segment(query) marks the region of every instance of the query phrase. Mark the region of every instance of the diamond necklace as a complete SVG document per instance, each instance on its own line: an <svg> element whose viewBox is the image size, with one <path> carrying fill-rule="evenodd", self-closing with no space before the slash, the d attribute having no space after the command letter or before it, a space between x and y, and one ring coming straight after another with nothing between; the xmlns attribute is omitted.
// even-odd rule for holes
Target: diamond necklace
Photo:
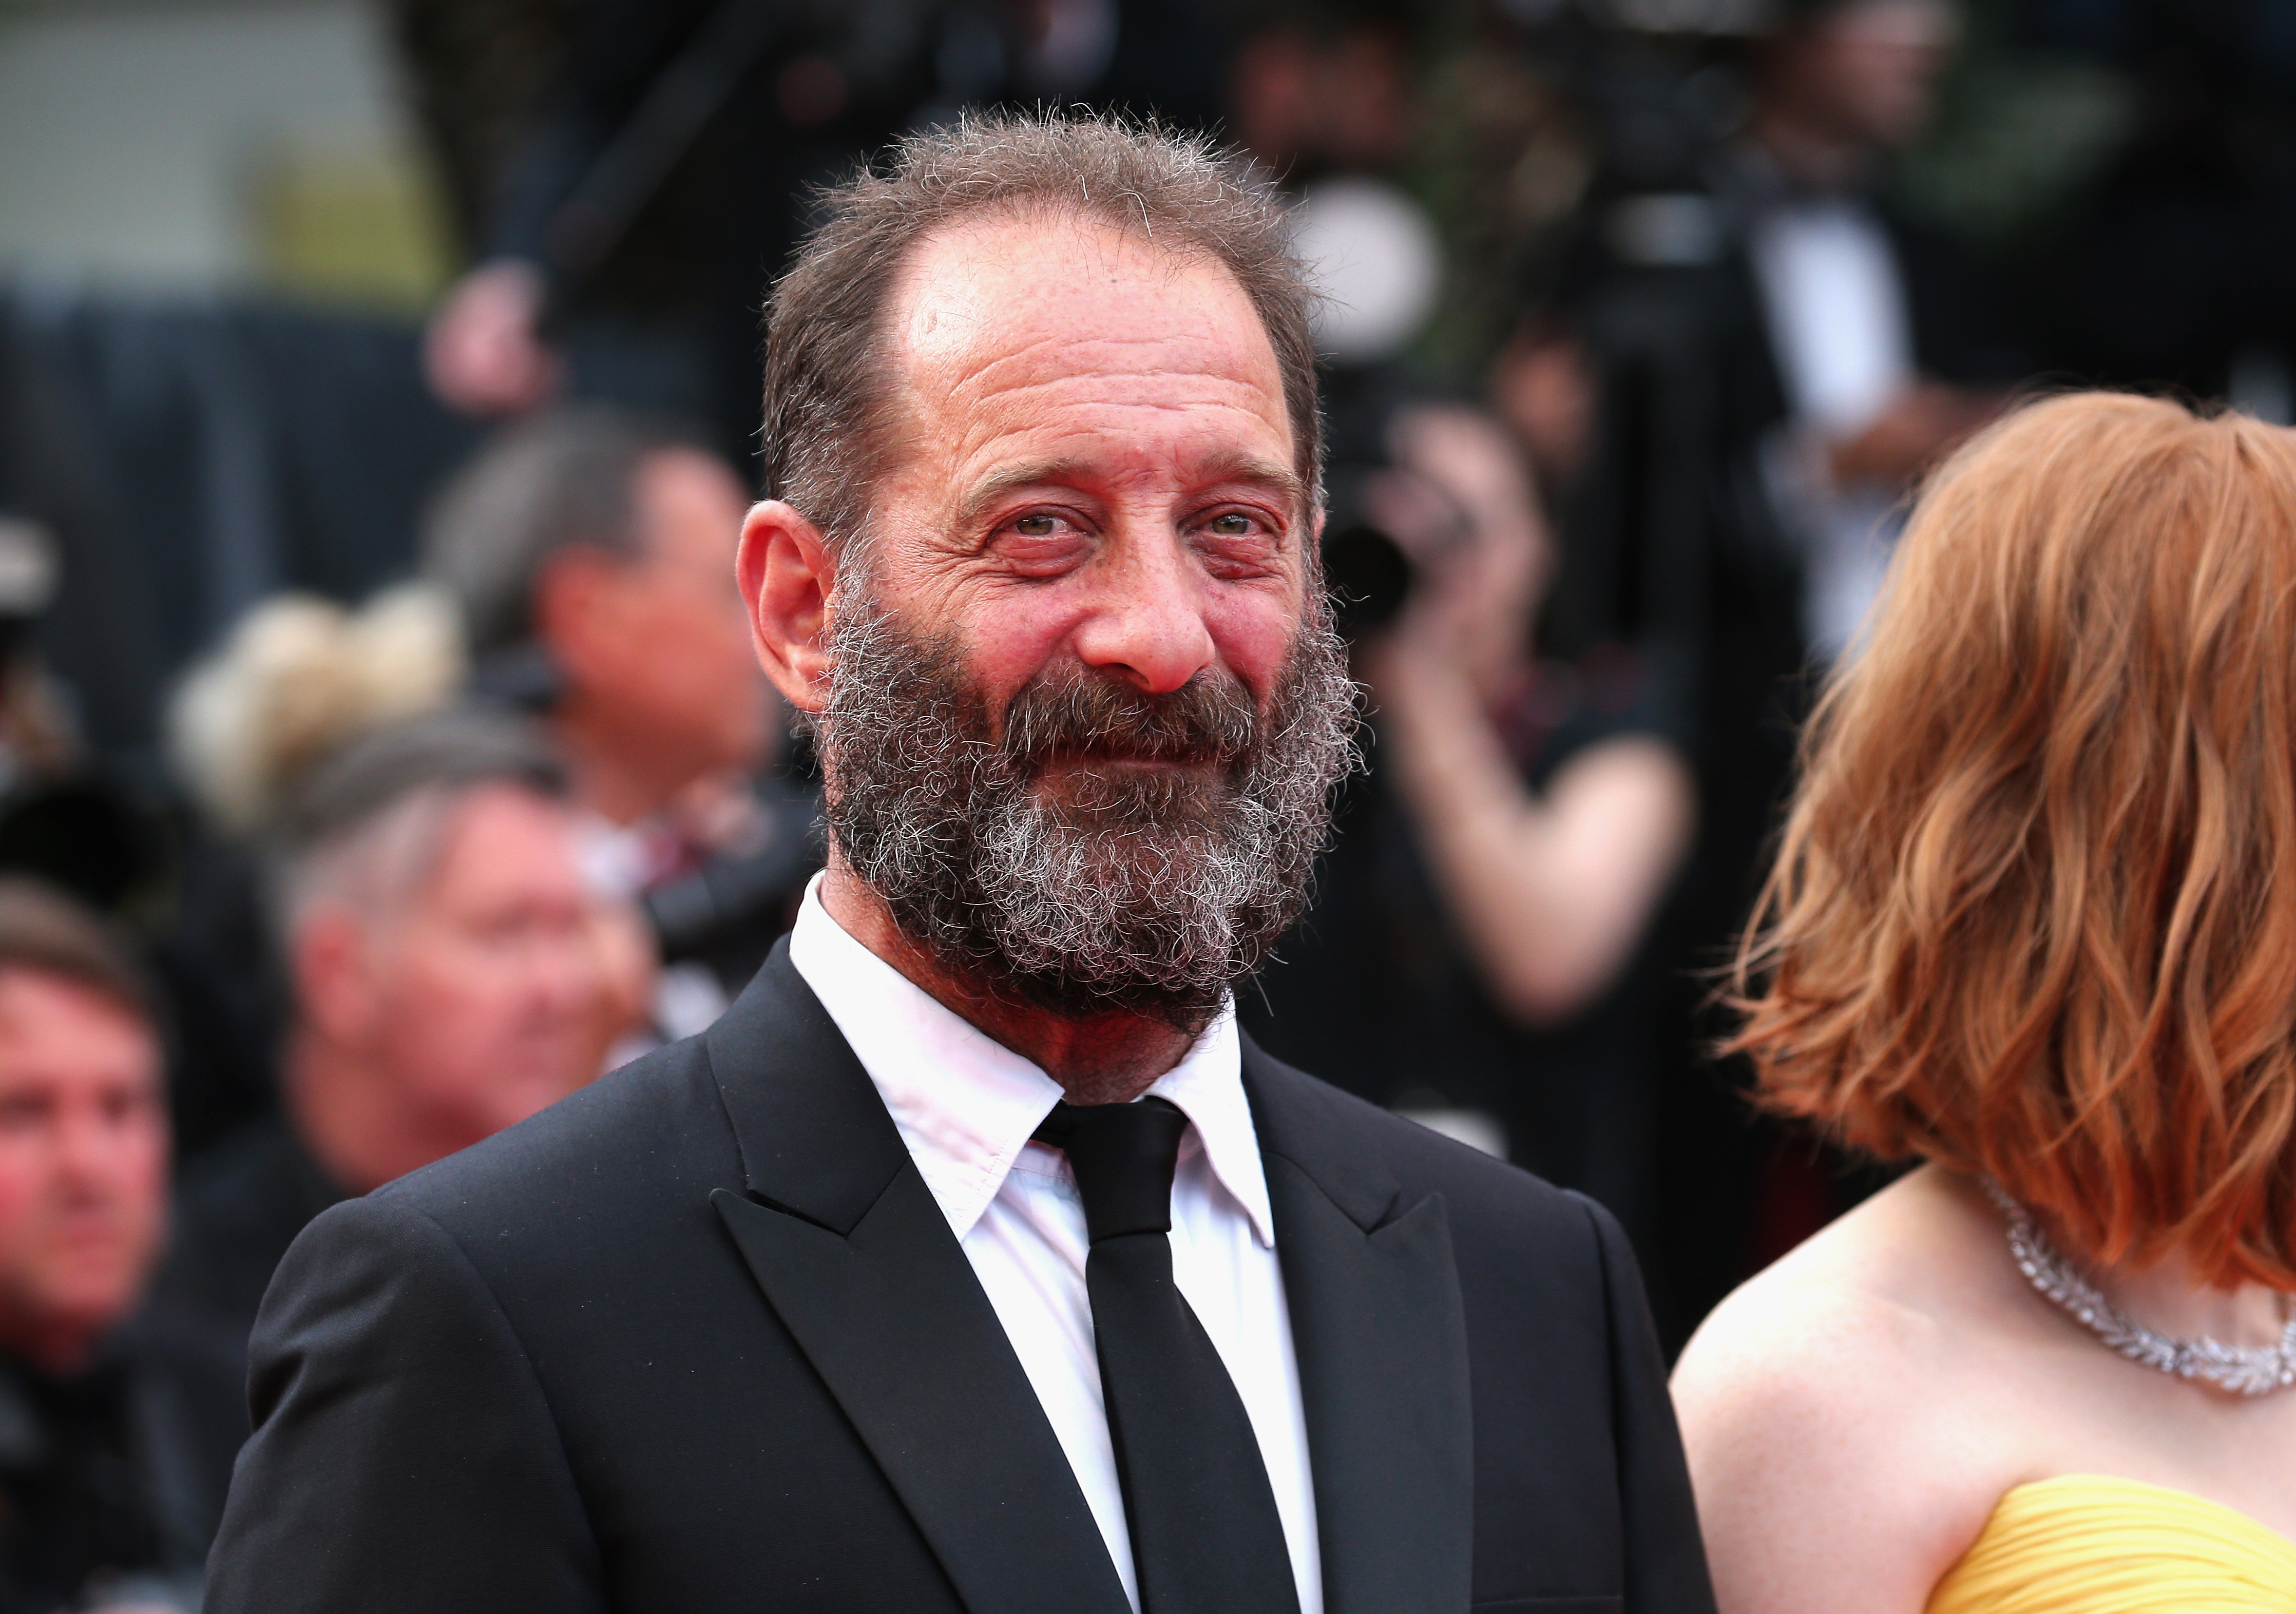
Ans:
<svg viewBox="0 0 2296 1614"><path fill-rule="evenodd" d="M2278 1345L2267 1348L2234 1348L2205 1336L2187 1340L2176 1340L2143 1326L2115 1307L2052 1246L2030 1213L1988 1176L1980 1179L1987 1193L2006 1218L2008 1241L2014 1263L2041 1294L2073 1316L2108 1346L2133 1362L2182 1378L2204 1381L2230 1392L2252 1397L2296 1384L2296 1309L2292 1312Z"/></svg>

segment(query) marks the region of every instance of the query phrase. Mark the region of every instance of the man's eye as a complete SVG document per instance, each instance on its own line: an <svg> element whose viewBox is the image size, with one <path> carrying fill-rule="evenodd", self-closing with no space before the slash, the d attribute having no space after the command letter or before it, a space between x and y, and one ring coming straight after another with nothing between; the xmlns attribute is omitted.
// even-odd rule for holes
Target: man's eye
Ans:
<svg viewBox="0 0 2296 1614"><path fill-rule="evenodd" d="M1049 515L1029 515L1018 519L1013 524L1015 531L1022 537L1054 537L1058 528L1058 519Z"/></svg>
<svg viewBox="0 0 2296 1614"><path fill-rule="evenodd" d="M1231 537L1250 537L1254 524L1251 517L1242 512L1227 512L1214 518L1209 525L1211 532L1218 536Z"/></svg>

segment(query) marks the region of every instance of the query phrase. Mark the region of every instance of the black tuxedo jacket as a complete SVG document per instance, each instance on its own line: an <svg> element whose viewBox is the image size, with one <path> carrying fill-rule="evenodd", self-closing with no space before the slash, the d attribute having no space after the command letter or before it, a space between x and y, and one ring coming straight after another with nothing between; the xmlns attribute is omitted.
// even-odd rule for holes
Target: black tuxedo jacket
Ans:
<svg viewBox="0 0 2296 1614"><path fill-rule="evenodd" d="M1127 1614L1125 1595L1070 1468L986 1296L869 1080L783 946L714 1029L644 1060L505 1135L321 1217L299 1238L273 1282L251 1343L254 1435L242 1455L210 1569L209 1614L805 1610L831 1614ZM1243 1071L1266 1167L1302 1388L1331 1614L1711 1614L1705 1565L1660 1364L1625 1241L1599 1208L1281 1066L1246 1045Z"/></svg>

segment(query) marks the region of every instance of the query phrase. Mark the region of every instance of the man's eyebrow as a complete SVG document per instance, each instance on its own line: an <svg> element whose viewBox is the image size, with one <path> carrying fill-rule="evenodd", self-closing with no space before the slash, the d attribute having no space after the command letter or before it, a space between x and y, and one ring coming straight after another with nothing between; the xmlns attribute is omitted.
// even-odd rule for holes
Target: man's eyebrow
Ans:
<svg viewBox="0 0 2296 1614"><path fill-rule="evenodd" d="M959 528L972 527L990 509L1017 489L1046 485L1072 485L1090 479L1094 471L1088 462L1070 456L1021 463L988 474L968 491L955 511ZM1282 463L1247 454L1215 455L1197 464L1194 479L1201 482L1245 483L1278 496L1297 512L1305 508L1305 486L1296 471Z"/></svg>
<svg viewBox="0 0 2296 1614"><path fill-rule="evenodd" d="M1296 470L1285 464L1250 455L1223 455L1205 461L1199 469L1202 480L1246 483L1279 495L1297 511L1305 509L1306 487Z"/></svg>
<svg viewBox="0 0 2296 1614"><path fill-rule="evenodd" d="M991 473L974 485L963 500L956 512L956 524L961 528L970 526L1015 489L1046 484L1069 484L1081 479L1088 473L1085 462L1071 458L1059 458L1019 463Z"/></svg>

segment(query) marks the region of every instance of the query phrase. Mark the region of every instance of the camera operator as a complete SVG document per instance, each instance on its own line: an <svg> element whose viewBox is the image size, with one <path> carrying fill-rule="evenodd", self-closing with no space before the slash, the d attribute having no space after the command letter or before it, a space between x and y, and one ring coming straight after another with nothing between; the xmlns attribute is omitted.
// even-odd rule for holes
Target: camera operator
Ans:
<svg viewBox="0 0 2296 1614"><path fill-rule="evenodd" d="M1352 475L1342 466L1326 559L1372 702L1367 774L1349 783L1314 910L1286 944L1246 1017L1274 1052L1321 1068L1343 1085L1600 1198L1635 1230L1647 1205L1657 960L1654 920L1694 834L1696 795L1667 705L1636 668L1619 660L1576 670L1536 661L1530 639L1554 557L1521 451L1495 421L1463 405L1416 404L1398 410L1387 430L1388 463Z"/></svg>
<svg viewBox="0 0 2296 1614"><path fill-rule="evenodd" d="M1551 31L1555 47L1570 51L1600 154L1574 244L1502 358L1494 393L1561 490L1567 557L1554 619L1561 643L1589 666L1625 653L1675 694L1677 732L1697 777L1698 834L1666 915L1672 951L1652 971L1668 987L1652 1006L1661 1231L1643 1252L1663 1338L1677 1344L1720 1296L1832 1214L1838 1185L1775 1127L1749 1120L1734 1066L1715 1067L1706 970L1742 926L1792 764L1794 733L1816 675L1853 643L1889 557L1896 507L1911 479L1989 415L2027 369L1979 261L1890 196L1889 165L1926 124L1958 18L1948 0L1782 0L1765 35L1652 36L1607 21Z"/></svg>
<svg viewBox="0 0 2296 1614"><path fill-rule="evenodd" d="M809 834L816 809L812 793L773 775L785 715L758 668L734 578L733 551L748 500L731 466L674 431L600 405L546 413L504 433L442 496L425 536L424 569L460 602L480 694L538 711L569 767L577 800L596 822L598 872L625 893L646 900L667 962L657 1028L674 1037L703 1028L745 981L789 922L817 859Z"/></svg>
<svg viewBox="0 0 2296 1614"><path fill-rule="evenodd" d="M1419 830L1423 855L1496 1005L1528 1027L1554 1026L1582 1010L1617 976L1690 841L1695 796L1681 754L1641 715L1557 710L1556 670L1532 662L1528 635L1552 561L1537 504L1511 444L1486 418L1466 409L1422 406L1397 422L1399 470L1376 500L1386 529L1403 544L1422 579L1390 628L1368 644L1359 664L1374 692L1390 774Z"/></svg>

